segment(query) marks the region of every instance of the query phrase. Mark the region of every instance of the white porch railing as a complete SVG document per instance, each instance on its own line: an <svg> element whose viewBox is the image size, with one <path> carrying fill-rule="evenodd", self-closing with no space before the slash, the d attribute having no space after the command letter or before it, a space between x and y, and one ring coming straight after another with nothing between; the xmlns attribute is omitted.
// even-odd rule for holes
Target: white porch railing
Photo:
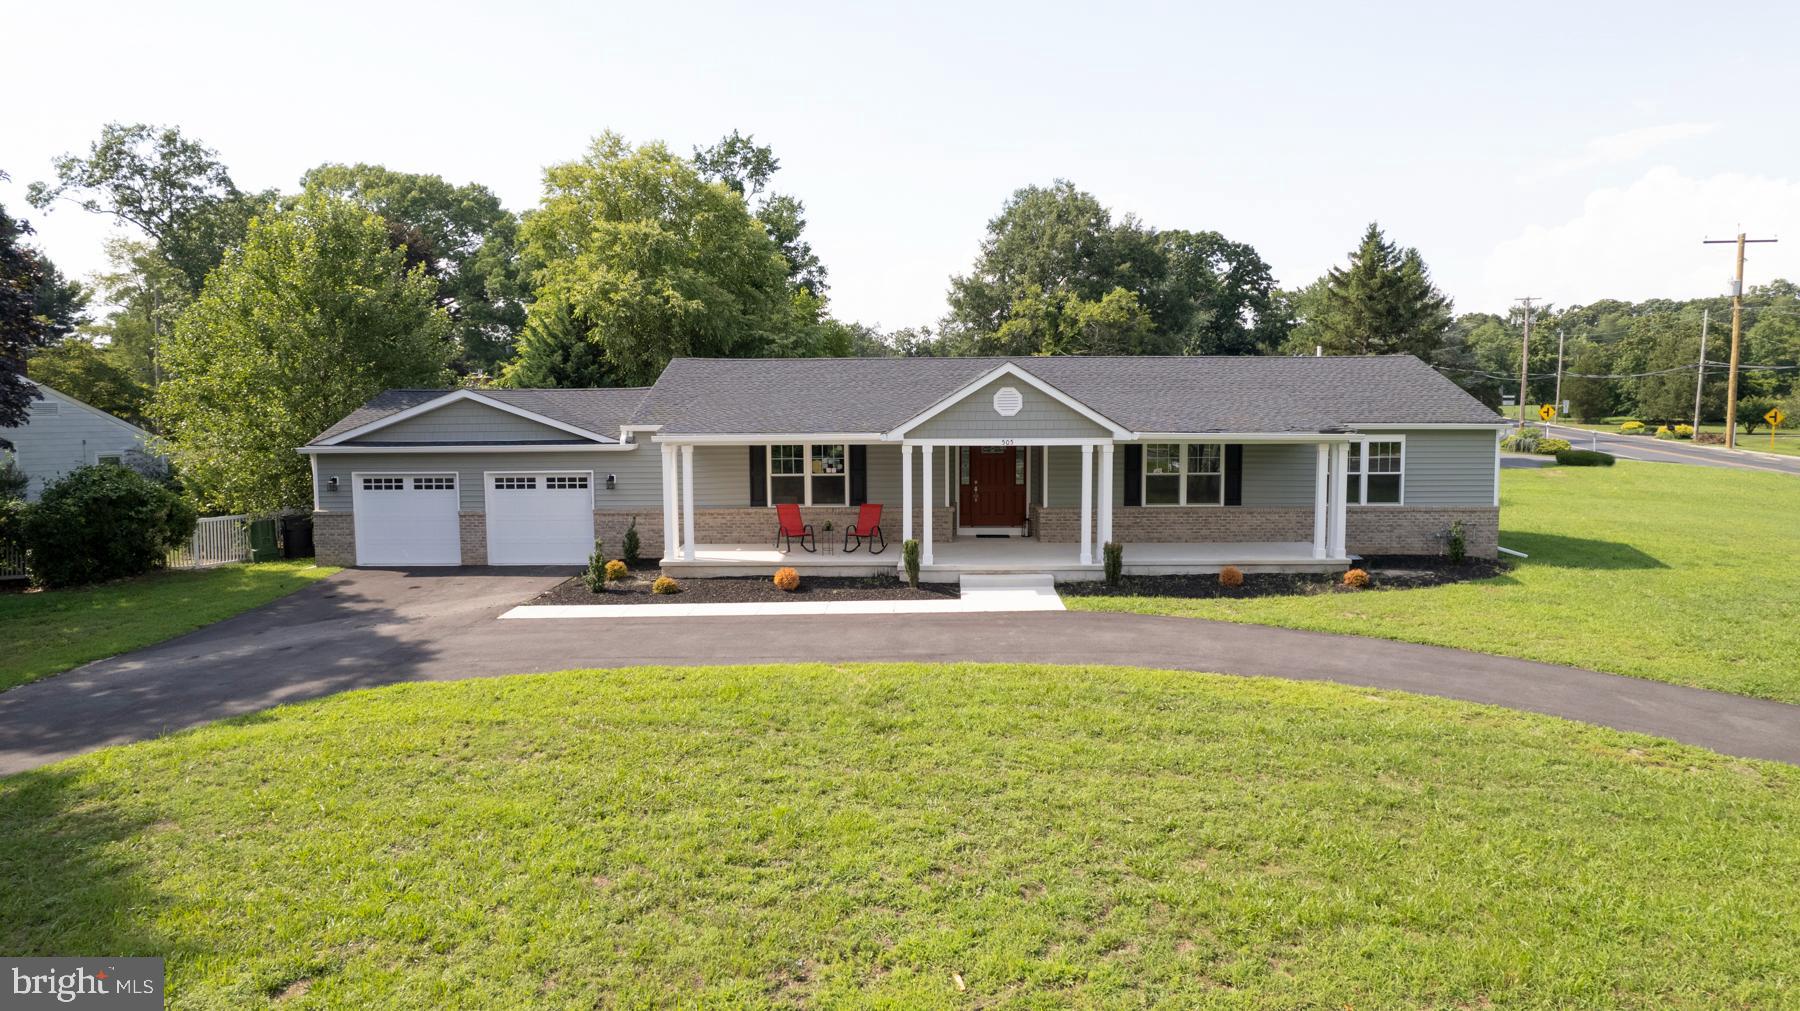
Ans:
<svg viewBox="0 0 1800 1011"><path fill-rule="evenodd" d="M197 569L231 562L246 561L250 558L248 531L249 516L244 515L201 517L194 533L187 544L169 551L165 563L168 569Z"/></svg>

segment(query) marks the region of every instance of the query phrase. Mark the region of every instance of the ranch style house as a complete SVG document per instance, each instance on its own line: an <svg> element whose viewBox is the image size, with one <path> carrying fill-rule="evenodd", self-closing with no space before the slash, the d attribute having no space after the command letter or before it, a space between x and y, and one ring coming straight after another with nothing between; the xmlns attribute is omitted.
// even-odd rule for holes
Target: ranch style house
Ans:
<svg viewBox="0 0 1800 1011"><path fill-rule="evenodd" d="M765 575L786 564L811 573L870 574L897 571L904 539L920 541L922 578L950 582L970 572L1039 572L1065 580L1099 578L1104 543L1120 543L1127 573L1342 570L1360 555L1441 555L1453 524L1460 523L1471 557L1494 557L1498 538L1500 417L1413 356L1358 357L1100 357L673 360L649 388L396 390L383 392L299 449L312 460L317 555L329 564L386 567L583 564L598 536L616 558L627 526L636 525L644 553L673 575ZM777 544L777 506L794 506L814 537ZM865 506L880 506L877 542L845 542Z"/></svg>

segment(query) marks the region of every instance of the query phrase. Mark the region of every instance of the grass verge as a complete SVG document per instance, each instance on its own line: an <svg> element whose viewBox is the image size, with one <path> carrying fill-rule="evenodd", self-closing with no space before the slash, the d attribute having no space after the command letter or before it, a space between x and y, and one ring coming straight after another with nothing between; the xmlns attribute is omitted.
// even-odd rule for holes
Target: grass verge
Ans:
<svg viewBox="0 0 1800 1011"><path fill-rule="evenodd" d="M0 654L0 690L49 676L87 662L160 642L277 599L338 570L314 565L311 559L225 566L193 572L159 572L135 579L89 588L0 595L0 642L7 646Z"/></svg>
<svg viewBox="0 0 1800 1011"><path fill-rule="evenodd" d="M1502 471L1501 544L1530 554L1505 577L1417 590L1237 600L1148 597L1068 597L1067 607L1197 617L1374 636L1483 651L1800 703L1800 624L1792 617L1800 591L1800 513L1800 482L1787 475L1622 461L1612 468L1554 468Z"/></svg>
<svg viewBox="0 0 1800 1011"><path fill-rule="evenodd" d="M0 948L19 955L83 951L167 956L173 1007L453 1007L734 1006L1700 1007L1793 1005L1800 944L1784 925L1800 920L1800 770L1542 717L1396 693L1124 668L882 665L592 671L381 688L280 709L81 758L0 781Z"/></svg>

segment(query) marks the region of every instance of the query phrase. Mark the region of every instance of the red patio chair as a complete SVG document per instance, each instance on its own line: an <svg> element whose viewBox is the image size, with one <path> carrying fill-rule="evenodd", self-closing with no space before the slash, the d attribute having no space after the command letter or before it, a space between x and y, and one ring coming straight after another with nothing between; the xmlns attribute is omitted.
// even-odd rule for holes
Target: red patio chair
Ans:
<svg viewBox="0 0 1800 1011"><path fill-rule="evenodd" d="M871 547L870 554L880 554L886 549L885 537L879 526L882 512L882 504L862 504L855 524L846 528L844 546L843 550L847 553L855 551L867 541L873 540L880 547ZM853 538L856 542L855 546L851 544Z"/></svg>
<svg viewBox="0 0 1800 1011"><path fill-rule="evenodd" d="M778 526L774 545L784 551L791 551L793 540L799 538L803 549L808 552L816 552L816 538L812 525L803 523L798 504L780 503L776 505ZM786 547L781 547L785 537Z"/></svg>

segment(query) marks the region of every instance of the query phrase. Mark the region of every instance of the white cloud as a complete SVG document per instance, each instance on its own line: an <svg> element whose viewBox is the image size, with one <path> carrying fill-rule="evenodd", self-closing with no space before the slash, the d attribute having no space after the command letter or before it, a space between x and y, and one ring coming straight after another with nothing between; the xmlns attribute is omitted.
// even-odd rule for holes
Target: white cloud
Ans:
<svg viewBox="0 0 1800 1011"><path fill-rule="evenodd" d="M1580 171L1634 161L1665 145L1705 135L1713 130L1713 124L1695 123L1673 123L1637 128L1593 139L1586 143L1578 154L1546 161L1534 166L1519 177L1520 183L1534 183Z"/></svg>
<svg viewBox="0 0 1800 1011"><path fill-rule="evenodd" d="M1521 295L1540 296L1561 305L1591 303L1603 298L1692 297L1726 293L1734 265L1730 246L1702 246L1702 239L1733 238L1740 228L1756 238L1779 237L1782 243L1749 247L1745 284L1752 286L1779 277L1800 280L1800 180L1725 173L1702 179L1689 177L1672 168L1659 166L1628 185L1597 190L1586 198L1581 214L1558 225L1532 225L1488 254L1477 298L1458 308L1496 311Z"/></svg>

